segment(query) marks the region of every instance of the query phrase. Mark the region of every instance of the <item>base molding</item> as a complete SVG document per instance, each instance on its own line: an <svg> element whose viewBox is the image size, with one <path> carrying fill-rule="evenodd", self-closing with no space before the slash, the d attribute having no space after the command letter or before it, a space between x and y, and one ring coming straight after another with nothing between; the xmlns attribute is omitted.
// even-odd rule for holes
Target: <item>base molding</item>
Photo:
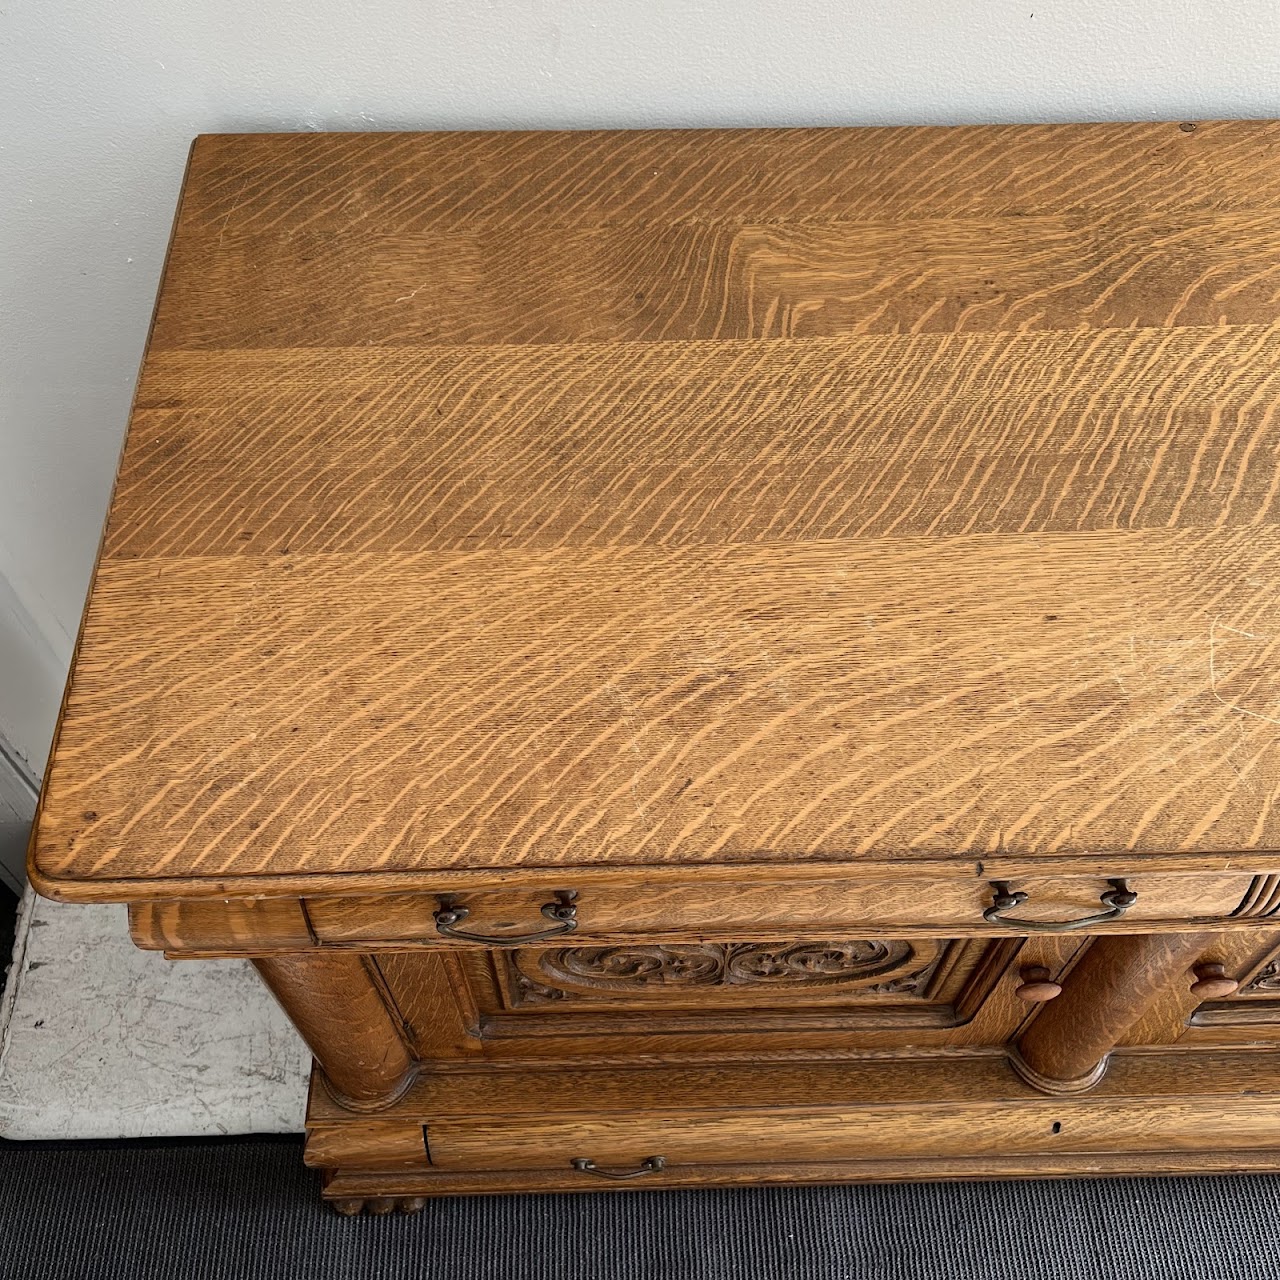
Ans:
<svg viewBox="0 0 1280 1280"><path fill-rule="evenodd" d="M32 773L4 737L0 733L0 882L21 895L25 882L25 862L29 832L36 808L39 786Z"/></svg>
<svg viewBox="0 0 1280 1280"><path fill-rule="evenodd" d="M345 1214L417 1211L424 1200L446 1196L685 1189L718 1186L830 1185L902 1181L908 1182L1081 1177L1176 1176L1280 1172L1280 1150L1228 1150L1191 1153L1176 1151L1123 1155L913 1160L850 1161L786 1165L756 1164L694 1166L664 1170L652 1180L616 1183L586 1179L568 1167L564 1171L386 1172L332 1170L325 1173L321 1196Z"/></svg>

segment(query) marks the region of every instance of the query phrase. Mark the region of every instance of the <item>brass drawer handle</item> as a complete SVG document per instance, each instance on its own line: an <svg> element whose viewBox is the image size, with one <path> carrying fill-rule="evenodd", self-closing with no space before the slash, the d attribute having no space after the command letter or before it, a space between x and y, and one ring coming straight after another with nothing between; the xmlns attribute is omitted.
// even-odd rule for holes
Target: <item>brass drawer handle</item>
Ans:
<svg viewBox="0 0 1280 1280"><path fill-rule="evenodd" d="M1100 900L1105 910L1067 921L1044 921L1021 919L1002 914L1020 905L1028 899L1028 892L1012 891L1007 881L990 882L993 893L991 905L983 911L983 919L989 923L1011 926L1020 931L1035 932L1064 932L1118 919L1137 902L1138 892L1129 889L1125 879L1109 879L1110 888L1101 893Z"/></svg>
<svg viewBox="0 0 1280 1280"><path fill-rule="evenodd" d="M645 1159L634 1169L617 1171L603 1169L597 1166L592 1159L580 1157L570 1159L571 1166L577 1171L613 1180L628 1180L659 1172L666 1167L666 1159L662 1156L652 1156Z"/></svg>
<svg viewBox="0 0 1280 1280"><path fill-rule="evenodd" d="M470 909L460 904L453 894L438 896L439 908L434 914L437 931L442 936L491 945L517 945L551 938L572 932L577 928L576 903L577 892L573 890L561 890L555 892L553 901L541 905L541 915L556 922L552 927L517 935L487 935L465 931L456 927L470 915Z"/></svg>

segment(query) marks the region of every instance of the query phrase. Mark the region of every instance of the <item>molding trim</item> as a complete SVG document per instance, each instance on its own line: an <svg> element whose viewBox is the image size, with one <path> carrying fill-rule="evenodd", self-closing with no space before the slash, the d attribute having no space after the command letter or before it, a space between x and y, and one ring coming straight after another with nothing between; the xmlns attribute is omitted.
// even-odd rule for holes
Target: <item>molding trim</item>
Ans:
<svg viewBox="0 0 1280 1280"><path fill-rule="evenodd" d="M70 641L43 608L33 609L22 591L4 547L0 545L0 794L0 882L20 892L26 883L26 848L37 801L39 785L57 716L70 655Z"/></svg>
<svg viewBox="0 0 1280 1280"><path fill-rule="evenodd" d="M38 793L38 784L23 760L7 740L0 734L0 880L16 892L21 893L25 884L25 861L29 830L35 812Z"/></svg>
<svg viewBox="0 0 1280 1280"><path fill-rule="evenodd" d="M43 772L60 706L71 656L71 644L44 610L31 608L30 592L22 593L18 579L6 570L4 548L0 544L0 673L0 734L6 741L8 753L26 763L30 775L38 778Z"/></svg>

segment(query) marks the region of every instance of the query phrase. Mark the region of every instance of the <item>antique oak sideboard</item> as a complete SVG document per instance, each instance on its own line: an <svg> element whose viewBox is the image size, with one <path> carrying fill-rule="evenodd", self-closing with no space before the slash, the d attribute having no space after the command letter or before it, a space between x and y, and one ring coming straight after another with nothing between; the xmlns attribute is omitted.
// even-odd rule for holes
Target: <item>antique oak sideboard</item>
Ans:
<svg viewBox="0 0 1280 1280"><path fill-rule="evenodd" d="M248 956L314 1051L306 1156L340 1210L411 1208L446 1193L895 1178L1280 1169L1280 124L1222 122L1082 126L694 132L202 136L194 145L31 852L36 888L60 900L128 902L135 942L177 958Z"/></svg>

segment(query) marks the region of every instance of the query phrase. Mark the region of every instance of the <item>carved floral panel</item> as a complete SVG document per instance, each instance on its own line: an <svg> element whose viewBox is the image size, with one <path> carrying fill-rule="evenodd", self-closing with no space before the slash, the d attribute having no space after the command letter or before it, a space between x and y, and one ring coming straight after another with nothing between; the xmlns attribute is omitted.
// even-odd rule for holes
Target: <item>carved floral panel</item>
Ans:
<svg viewBox="0 0 1280 1280"><path fill-rule="evenodd" d="M742 989L773 993L847 989L871 995L920 995L943 954L940 944L873 939L824 942L651 944L565 947L507 953L512 988L521 1004L562 1001L573 996L637 995L720 989Z"/></svg>

